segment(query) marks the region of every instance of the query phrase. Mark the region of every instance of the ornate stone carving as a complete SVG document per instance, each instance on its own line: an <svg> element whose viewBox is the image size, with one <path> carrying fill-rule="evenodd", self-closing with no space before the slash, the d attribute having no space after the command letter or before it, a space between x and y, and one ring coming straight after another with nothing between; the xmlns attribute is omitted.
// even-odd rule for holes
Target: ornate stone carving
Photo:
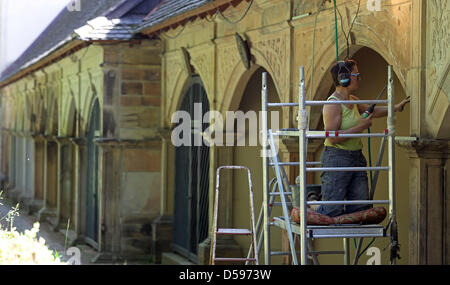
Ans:
<svg viewBox="0 0 450 285"><path fill-rule="evenodd" d="M450 155L450 142L446 140L422 139L418 139L416 140L398 140L394 143L402 148L406 149L409 153L410 157L433 158L448 158Z"/></svg>
<svg viewBox="0 0 450 285"><path fill-rule="evenodd" d="M428 35L427 46L429 62L431 69L428 75L431 82L442 81L441 75L448 64L448 60L450 45L450 37L448 30L450 27L450 2L446 0L431 0L428 7L429 11L428 17L430 18L428 29ZM429 92L428 96L434 93Z"/></svg>
<svg viewBox="0 0 450 285"><path fill-rule="evenodd" d="M431 32L430 30L431 58L431 62L436 65L442 65L446 63L445 59L446 59L449 53L450 45L450 36L448 32L448 28L450 27L450 2L447 0L429 0L430 6L430 18L431 16L430 26Z"/></svg>
<svg viewBox="0 0 450 285"><path fill-rule="evenodd" d="M182 63L180 55L178 51L166 55L165 71L166 93L165 95L167 99L166 110L166 114L171 108L172 104L177 104L174 101L175 94L174 94L177 83L180 77L183 72Z"/></svg>
<svg viewBox="0 0 450 285"><path fill-rule="evenodd" d="M427 82L431 83L427 85L427 113L430 115L426 117L432 130L433 136L442 137L449 136L441 133L445 131L440 130L446 123L447 119L445 117L448 112L449 104L448 100L449 92L449 81L448 76L450 72L450 64L449 60L450 56L450 37L448 30L450 27L450 2L446 0L430 0L427 7L428 12L427 19Z"/></svg>
<svg viewBox="0 0 450 285"><path fill-rule="evenodd" d="M189 50L191 57L191 62L194 67L196 71L200 76L204 84L206 92L209 98L213 97L214 91L214 48L213 44L207 44L206 46L204 45L198 46L194 48Z"/></svg>
<svg viewBox="0 0 450 285"><path fill-rule="evenodd" d="M218 46L218 61L217 59L218 65L217 67L218 71L217 81L218 87L218 92L225 92L232 76L233 72L240 60L239 51L238 53L237 47L234 41L230 41L229 43L223 44Z"/></svg>
<svg viewBox="0 0 450 285"><path fill-rule="evenodd" d="M269 37L269 36L264 37L256 41L252 45L252 53L255 54L257 50L263 57L269 66L269 71L272 76L274 81L278 86L280 94L279 94L282 99L283 100L288 98L289 83L290 77L289 66L287 57L289 56L289 48L288 44L289 34L287 36L283 33L278 33Z"/></svg>

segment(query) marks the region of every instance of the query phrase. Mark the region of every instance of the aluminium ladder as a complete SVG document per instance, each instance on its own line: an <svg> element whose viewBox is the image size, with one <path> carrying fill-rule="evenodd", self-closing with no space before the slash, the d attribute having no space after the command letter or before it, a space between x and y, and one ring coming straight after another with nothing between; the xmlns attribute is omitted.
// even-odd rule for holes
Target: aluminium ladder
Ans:
<svg viewBox="0 0 450 285"><path fill-rule="evenodd" d="M300 237L300 253L302 266L306 264L308 253L312 254L313 260L317 265L316 255L323 252L313 252L311 244L311 238L344 238L344 245L345 263L349 264L350 257L349 253L348 238L361 238L354 260L356 265L363 237L386 237L391 236L391 264L395 264L397 256L396 251L398 245L396 240L397 230L395 207L394 147L395 131L394 103L392 66L388 66L388 100L364 100L352 101L353 104L388 104L387 128L384 133L376 134L341 134L336 131L309 131L306 106L310 106L330 104L345 104L349 101L306 101L305 91L304 68L300 66L299 103L268 103L267 88L267 75L264 71L262 78L262 143L263 177L263 224L265 264L270 264L271 253L270 246L270 227L277 226L286 229L289 236L293 232ZM316 163L306 162L307 144L307 138L317 138L338 137L383 137L377 167L340 167L328 168L307 166ZM307 201L306 180L306 173L313 171L376 171L376 176L371 186L370 200L344 201ZM308 205L327 205L369 204L389 204L388 219L388 224L386 228L381 225L348 225L308 226L306 222L306 209ZM284 171L284 166L299 166L300 190L300 225L291 222L289 217L284 212L284 217L274 217L273 222L269 222L271 213L269 204L274 202L267 198L272 195L267 191L273 183L268 181L268 165L273 165L276 175L276 183L280 191L281 203L284 210L287 206L284 197L288 192L284 192L285 184L277 182L282 180L282 175ZM268 128L267 111L269 107L298 107L298 129L281 130L274 132ZM274 155L274 136L293 136L299 138L299 162L279 162L278 155ZM379 171L388 171L389 200L372 200ZM388 166L380 166L386 138L388 143ZM289 238L290 250L294 264L296 264L296 256L295 245L291 237ZM391 235L387 234L389 226L391 230Z"/></svg>
<svg viewBox="0 0 450 285"><path fill-rule="evenodd" d="M248 167L242 166L222 166L217 169L215 200L214 209L214 216L213 233L211 243L210 264L214 265L216 261L245 261L247 265L249 261L254 263L252 264L259 265L256 249L256 243L254 210L253 197L253 189L251 177L251 173ZM251 211L250 219L251 229L222 228L217 228L218 213L219 203L219 179L220 171L224 169L236 169L247 170L248 174L249 188L249 193L250 213ZM216 249L217 235L244 235L251 236L251 248L253 248L253 257L249 256L245 258L239 257L216 257Z"/></svg>

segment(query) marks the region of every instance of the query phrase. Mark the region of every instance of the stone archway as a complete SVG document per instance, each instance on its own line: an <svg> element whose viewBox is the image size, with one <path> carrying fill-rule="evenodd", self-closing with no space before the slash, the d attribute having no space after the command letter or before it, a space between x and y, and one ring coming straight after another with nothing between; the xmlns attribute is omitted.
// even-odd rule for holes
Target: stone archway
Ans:
<svg viewBox="0 0 450 285"><path fill-rule="evenodd" d="M261 103L262 77L262 72L267 72L268 102L277 103L281 101L279 92L275 82L270 72L262 66L255 65L243 75L236 87L233 100L229 110L231 113L227 114L226 120L229 120L230 114L239 111L243 113L245 118L245 122L241 122L235 121L235 126L234 130L226 130L227 133L233 132L234 136L234 144L229 147L218 148L219 166L224 165L236 165L245 166L249 168L251 172L254 198L254 212L257 217L261 208L263 196L262 193L262 166L260 136L260 112L262 108ZM229 171L223 173L223 177L221 177L225 187L221 188L223 194L221 202L222 206L221 216L219 218L219 222L233 228L249 228L250 213L248 189L248 179L246 171ZM281 108L273 108L269 110L268 119L269 128L277 129L282 126L283 122L282 117L283 113ZM246 255L250 244L250 239L243 237L237 237L235 240L241 251L241 255ZM273 237L272 243L279 246L282 243L280 234ZM282 159L287 159L288 154L285 149L280 149ZM244 134L238 132L237 125L244 124ZM281 214L280 209L275 209L274 214ZM252 123L256 119L256 131ZM273 176L273 172L269 171L270 180ZM257 136L257 139L253 140L253 136ZM254 116L250 115L255 112ZM271 113L273 111L278 113Z"/></svg>
<svg viewBox="0 0 450 285"><path fill-rule="evenodd" d="M90 108L87 122L86 135L86 159L84 171L85 171L86 182L82 196L84 196L84 208L84 231L85 241L96 248L98 249L101 237L99 235L100 230L99 227L101 219L100 206L101 194L100 196L99 181L100 151L99 147L94 140L96 137L100 137L101 128L101 109L99 99L94 99Z"/></svg>
<svg viewBox="0 0 450 285"><path fill-rule="evenodd" d="M203 143L202 136L198 133L199 129L202 132L209 127L209 121L205 123L205 114L209 111L210 105L208 98L202 79L198 76L192 76L186 83L177 110L184 113L190 117L188 118L183 117L176 125L175 129L187 123L184 120L190 120L190 134L182 133L183 137L188 136L188 146L185 142L181 145L176 144L174 148L174 220L173 249L180 254L193 261L198 262L199 244L205 240L208 236L209 220L209 182L210 148Z"/></svg>
<svg viewBox="0 0 450 285"><path fill-rule="evenodd" d="M43 204L43 208L39 210L38 216L40 221L45 221L48 217L55 218L57 209L58 169L58 145L56 139L58 135L59 122L58 99L54 88L49 88L47 95L48 105L45 130L44 135L44 179Z"/></svg>

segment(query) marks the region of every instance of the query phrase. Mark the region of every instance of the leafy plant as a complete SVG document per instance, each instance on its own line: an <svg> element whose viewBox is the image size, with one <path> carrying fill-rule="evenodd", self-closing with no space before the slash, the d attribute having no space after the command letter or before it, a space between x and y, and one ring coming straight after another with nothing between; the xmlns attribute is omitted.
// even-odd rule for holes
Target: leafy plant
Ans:
<svg viewBox="0 0 450 285"><path fill-rule="evenodd" d="M4 220L8 221L8 225L9 229L3 229L3 227L0 223L0 264L66 264L61 261L58 253L54 254L45 244L45 240L41 237L37 239L37 234L39 231L39 223L34 223L32 230L27 230L23 233L18 232L14 226L14 217L19 216L19 204L18 204L10 210L5 216L0 218L0 222ZM0 192L0 205L4 205L1 203L2 197L2 192Z"/></svg>

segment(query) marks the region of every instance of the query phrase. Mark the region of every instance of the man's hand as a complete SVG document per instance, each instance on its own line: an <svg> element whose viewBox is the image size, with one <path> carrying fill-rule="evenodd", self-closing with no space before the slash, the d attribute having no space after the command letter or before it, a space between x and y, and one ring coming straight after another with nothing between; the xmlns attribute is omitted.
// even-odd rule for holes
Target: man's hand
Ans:
<svg viewBox="0 0 450 285"><path fill-rule="evenodd" d="M395 112L402 112L404 108L405 105L410 102L410 96L407 97L398 104L395 105Z"/></svg>

